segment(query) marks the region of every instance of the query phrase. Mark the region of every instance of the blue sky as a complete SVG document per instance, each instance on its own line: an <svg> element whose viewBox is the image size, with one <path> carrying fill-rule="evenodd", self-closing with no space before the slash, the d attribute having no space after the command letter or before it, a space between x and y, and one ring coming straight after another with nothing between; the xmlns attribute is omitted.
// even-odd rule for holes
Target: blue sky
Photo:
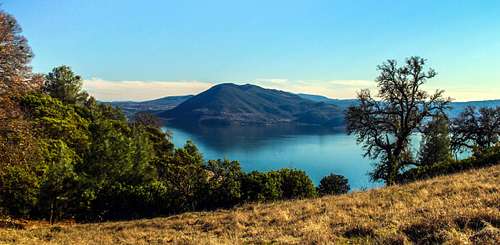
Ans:
<svg viewBox="0 0 500 245"><path fill-rule="evenodd" d="M373 79L377 76L376 66L388 58L401 60L414 54L427 58L440 75L428 83L428 90L439 88L445 89L448 95L459 100L500 98L500 1L444 1L336 1L332 0L274 1L270 0L234 1L202 1L180 0L176 1L58 0L1 0L3 9L17 18L36 55L33 64L35 72L46 72L56 65L67 64L86 79L85 87L100 100L148 99L169 95L196 93L220 82L252 83L295 92L315 93L337 98L353 98L357 89L374 86Z"/></svg>

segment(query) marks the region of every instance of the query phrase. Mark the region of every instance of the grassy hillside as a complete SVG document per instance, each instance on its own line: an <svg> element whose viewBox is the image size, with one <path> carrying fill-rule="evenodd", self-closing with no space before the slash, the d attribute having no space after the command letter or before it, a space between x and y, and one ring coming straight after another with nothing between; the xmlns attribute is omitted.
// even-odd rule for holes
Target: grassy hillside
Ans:
<svg viewBox="0 0 500 245"><path fill-rule="evenodd" d="M212 212L189 213L165 218L120 222L111 222L96 224L60 224L53 227L39 223L18 224L18 228L0 228L0 243L55 244L113 244L117 243L138 244L159 244L167 242L194 244L289 243L293 244L316 243L322 244L326 241L335 241L342 244L349 241L355 243L408 244L412 242L426 243L477 244L500 244L500 165L487 168L408 184L332 197L304 200L248 205L231 210Z"/></svg>

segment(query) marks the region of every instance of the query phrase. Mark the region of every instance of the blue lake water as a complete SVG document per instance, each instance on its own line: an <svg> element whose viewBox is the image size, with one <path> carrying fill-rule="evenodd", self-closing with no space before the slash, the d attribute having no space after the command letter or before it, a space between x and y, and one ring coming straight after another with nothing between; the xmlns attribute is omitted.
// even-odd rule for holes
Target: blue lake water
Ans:
<svg viewBox="0 0 500 245"><path fill-rule="evenodd" d="M367 174L372 167L371 160L363 158L361 146L357 145L354 136L350 136L343 132L319 128L301 127L178 127L167 126L163 128L172 133L174 144L179 148L188 140L192 140L198 147L206 160L224 158L239 161L243 170L248 171L256 170L261 171L267 171L282 168L293 168L304 170L317 185L321 178L331 173L341 174L348 178L352 189L369 188L382 185L379 183L373 183Z"/></svg>

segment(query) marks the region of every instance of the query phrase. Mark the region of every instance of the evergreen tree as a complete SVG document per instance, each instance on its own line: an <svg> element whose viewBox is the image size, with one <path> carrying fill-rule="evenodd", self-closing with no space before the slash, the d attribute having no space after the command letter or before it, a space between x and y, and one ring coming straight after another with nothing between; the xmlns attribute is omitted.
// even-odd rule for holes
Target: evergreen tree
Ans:
<svg viewBox="0 0 500 245"><path fill-rule="evenodd" d="M418 164L422 166L430 165L448 160L451 158L451 143L449 135L449 130L448 119L443 115L439 115L434 117L426 126L423 132L420 151L420 155Z"/></svg>
<svg viewBox="0 0 500 245"><path fill-rule="evenodd" d="M51 96L59 99L65 103L73 104L78 103L83 104L86 100L88 98L88 94L82 90L83 83L81 77L77 75L73 72L69 66L60 66L55 68L46 76L46 80L43 86L43 90Z"/></svg>

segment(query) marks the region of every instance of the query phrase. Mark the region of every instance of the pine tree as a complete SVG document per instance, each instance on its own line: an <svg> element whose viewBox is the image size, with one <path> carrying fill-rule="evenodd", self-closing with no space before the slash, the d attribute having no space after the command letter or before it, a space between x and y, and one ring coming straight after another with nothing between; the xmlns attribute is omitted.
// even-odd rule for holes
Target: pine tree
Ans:
<svg viewBox="0 0 500 245"><path fill-rule="evenodd" d="M423 166L427 165L431 165L440 162L448 160L451 158L451 145L450 141L449 132L448 120L444 115L439 115L434 117L427 125L424 130L423 135L420 152L419 164Z"/></svg>

